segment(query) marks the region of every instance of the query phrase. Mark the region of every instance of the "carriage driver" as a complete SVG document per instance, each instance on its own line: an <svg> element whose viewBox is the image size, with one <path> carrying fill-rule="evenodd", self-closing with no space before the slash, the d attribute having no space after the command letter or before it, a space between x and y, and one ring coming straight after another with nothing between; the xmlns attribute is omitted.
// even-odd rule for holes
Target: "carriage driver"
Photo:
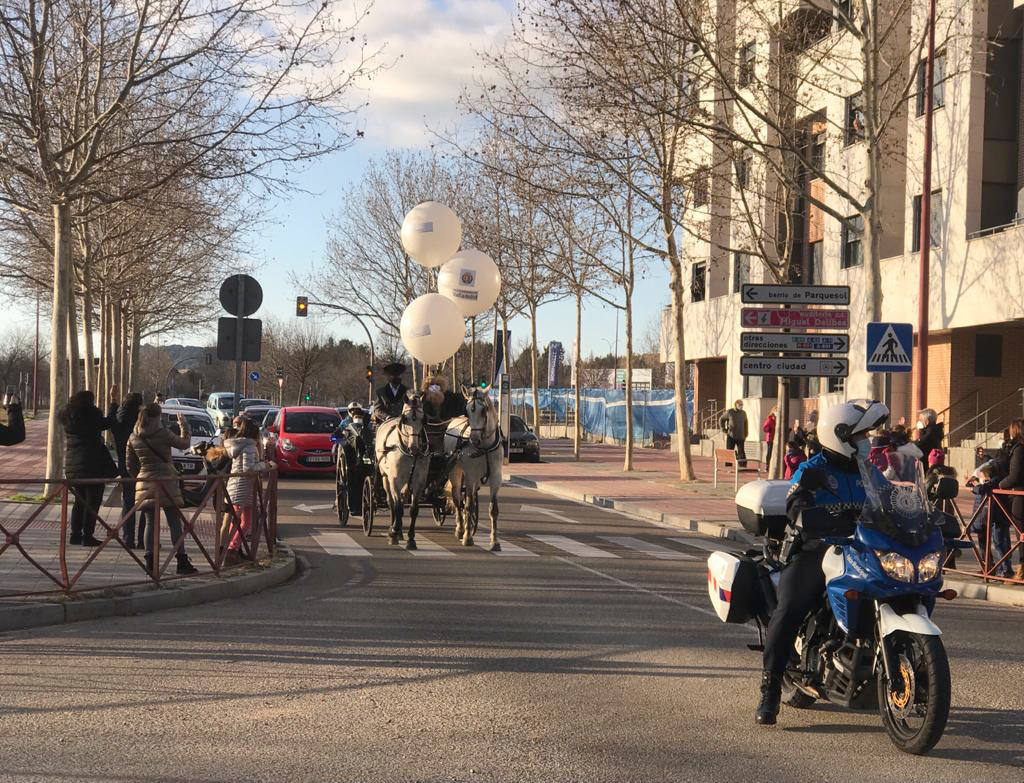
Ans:
<svg viewBox="0 0 1024 783"><path fill-rule="evenodd" d="M376 400L374 406L374 416L381 420L401 415L406 395L408 389L402 381L402 376L406 370L406 366L398 361L387 365L383 369L384 374L390 377L388 383L378 388L376 392Z"/></svg>

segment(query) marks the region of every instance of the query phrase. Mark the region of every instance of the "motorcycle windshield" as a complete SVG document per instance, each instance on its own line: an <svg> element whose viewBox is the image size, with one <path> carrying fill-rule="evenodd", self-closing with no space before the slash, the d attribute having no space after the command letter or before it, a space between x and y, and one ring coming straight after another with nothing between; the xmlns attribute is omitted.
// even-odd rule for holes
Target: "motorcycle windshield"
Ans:
<svg viewBox="0 0 1024 783"><path fill-rule="evenodd" d="M917 463L913 481L898 481L886 479L878 469L870 463L858 460L863 485L866 497L860 520L861 524L872 527L906 545L914 547L919 546L926 541L931 532L930 508L925 477L921 465Z"/></svg>

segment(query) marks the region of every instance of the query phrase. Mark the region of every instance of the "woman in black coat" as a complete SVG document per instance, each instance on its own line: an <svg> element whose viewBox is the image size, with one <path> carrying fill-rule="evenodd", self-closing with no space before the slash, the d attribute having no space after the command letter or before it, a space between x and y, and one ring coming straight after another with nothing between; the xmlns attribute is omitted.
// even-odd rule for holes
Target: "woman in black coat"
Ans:
<svg viewBox="0 0 1024 783"><path fill-rule="evenodd" d="M59 416L65 435L65 448L64 471L66 479L112 478L118 476L117 467L103 441L102 434L115 421L116 405L112 405L106 418L95 405L95 399L92 391L80 391L73 395ZM101 483L74 486L74 502L71 515L71 531L69 543L73 545L96 546L101 543L94 535L98 513L102 502L105 485ZM116 390L112 390L112 397L116 398Z"/></svg>
<svg viewBox="0 0 1024 783"><path fill-rule="evenodd" d="M999 489L1024 490L1024 419L1014 419L1009 426L1009 439L1008 443L1009 459L1008 474L999 484ZM1011 513L1018 527L1022 525L1024 518L1024 495L1012 495ZM1024 553L1018 548L1018 566L1015 576L1019 579L1024 578Z"/></svg>

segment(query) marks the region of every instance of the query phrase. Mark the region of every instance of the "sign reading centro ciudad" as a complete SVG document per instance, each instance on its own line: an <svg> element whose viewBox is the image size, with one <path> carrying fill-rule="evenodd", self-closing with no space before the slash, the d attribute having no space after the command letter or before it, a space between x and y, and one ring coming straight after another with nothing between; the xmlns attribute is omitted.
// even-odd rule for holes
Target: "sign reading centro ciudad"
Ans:
<svg viewBox="0 0 1024 783"><path fill-rule="evenodd" d="M788 330L768 332L742 332L740 371L743 376L817 377L847 377L849 370L848 359L810 355L845 353L849 351L849 334L808 333L804 330L848 330L850 325L850 314L848 309L832 309L850 304L850 290L848 286L785 285L780 284L744 284L741 289L742 303L770 305L766 307L745 307L741 309L741 324L743 328L770 328ZM769 354L765 356L749 355L745 352Z"/></svg>

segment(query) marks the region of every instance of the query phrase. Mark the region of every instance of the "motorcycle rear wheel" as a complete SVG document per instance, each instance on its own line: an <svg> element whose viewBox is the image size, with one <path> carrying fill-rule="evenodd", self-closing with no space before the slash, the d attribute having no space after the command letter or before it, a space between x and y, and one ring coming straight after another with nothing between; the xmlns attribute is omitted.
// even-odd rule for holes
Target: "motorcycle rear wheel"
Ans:
<svg viewBox="0 0 1024 783"><path fill-rule="evenodd" d="M914 634L898 630L890 636L895 666L899 669L894 682L890 683L883 670L878 675L878 702L883 724L893 744L903 752L921 756L931 750L942 736L947 722L951 697L951 686L948 659L940 638L936 636Z"/></svg>

